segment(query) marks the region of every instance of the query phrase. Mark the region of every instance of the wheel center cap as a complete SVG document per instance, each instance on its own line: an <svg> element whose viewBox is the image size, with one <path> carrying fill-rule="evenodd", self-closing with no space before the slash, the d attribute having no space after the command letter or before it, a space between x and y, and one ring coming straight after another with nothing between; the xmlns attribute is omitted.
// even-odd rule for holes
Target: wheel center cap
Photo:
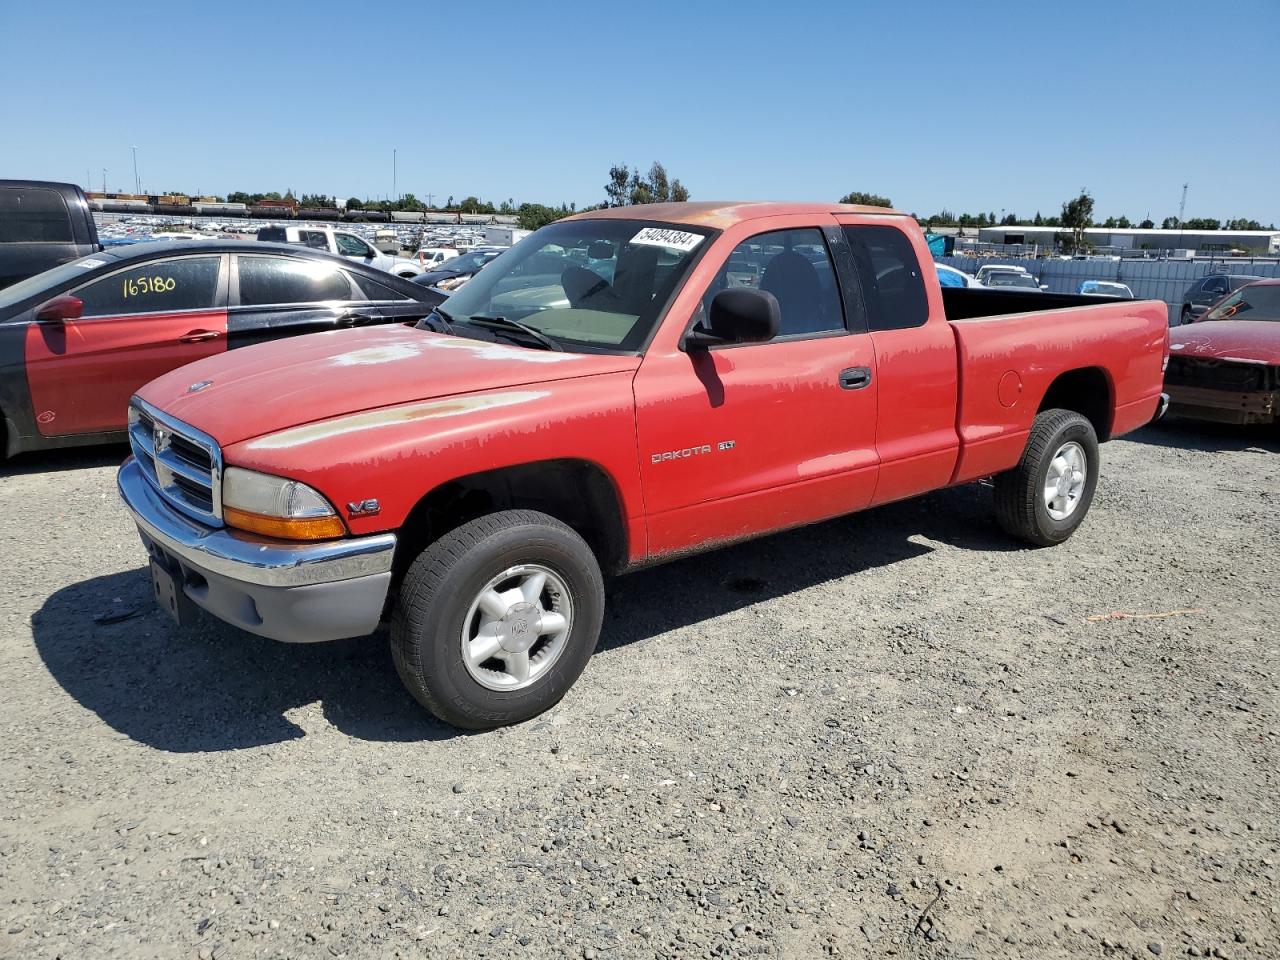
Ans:
<svg viewBox="0 0 1280 960"><path fill-rule="evenodd" d="M501 620L501 646L504 651L511 653L522 653L532 647L539 635L541 609L536 605L525 601L512 606Z"/></svg>

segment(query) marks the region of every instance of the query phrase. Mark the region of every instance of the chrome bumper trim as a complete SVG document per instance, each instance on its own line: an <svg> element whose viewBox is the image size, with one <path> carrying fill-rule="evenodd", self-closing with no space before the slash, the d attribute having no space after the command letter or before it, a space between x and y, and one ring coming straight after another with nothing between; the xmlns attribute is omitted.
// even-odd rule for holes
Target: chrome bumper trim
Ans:
<svg viewBox="0 0 1280 960"><path fill-rule="evenodd" d="M1153 421L1157 421L1163 418L1167 413L1170 403L1170 395L1167 393L1161 393Z"/></svg>
<svg viewBox="0 0 1280 960"><path fill-rule="evenodd" d="M142 533L164 550L195 567L241 582L276 587L306 586L390 572L397 537L390 533L343 540L297 544L261 539L226 528L213 529L193 521L165 501L146 476L141 465L131 456L121 467L118 474L119 492Z"/></svg>

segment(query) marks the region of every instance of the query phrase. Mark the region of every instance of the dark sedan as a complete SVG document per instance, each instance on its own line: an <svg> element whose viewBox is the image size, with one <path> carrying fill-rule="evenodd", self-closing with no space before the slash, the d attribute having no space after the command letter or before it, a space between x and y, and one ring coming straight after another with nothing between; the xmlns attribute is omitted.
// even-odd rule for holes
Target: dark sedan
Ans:
<svg viewBox="0 0 1280 960"><path fill-rule="evenodd" d="M414 283L437 289L449 293L461 286L483 267L502 253L502 249L480 249L445 260L435 269L423 273L413 278Z"/></svg>
<svg viewBox="0 0 1280 960"><path fill-rule="evenodd" d="M1214 304L1230 293L1247 284L1264 278L1248 275L1211 274L1193 282L1184 294L1179 323L1185 324L1193 322L1199 318Z"/></svg>
<svg viewBox="0 0 1280 960"><path fill-rule="evenodd" d="M77 259L0 290L0 406L4 430L0 448L8 456L22 451L123 440L129 399L140 386L162 374L206 356L268 340L356 325L414 321L426 315L438 297L412 282L350 261L298 246L256 242L200 241L155 242L110 249Z"/></svg>

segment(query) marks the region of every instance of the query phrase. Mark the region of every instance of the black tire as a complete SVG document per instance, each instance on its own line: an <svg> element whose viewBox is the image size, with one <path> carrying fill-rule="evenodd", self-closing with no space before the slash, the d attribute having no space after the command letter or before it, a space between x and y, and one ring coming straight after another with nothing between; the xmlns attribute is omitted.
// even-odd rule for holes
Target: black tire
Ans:
<svg viewBox="0 0 1280 960"><path fill-rule="evenodd" d="M575 531L551 516L527 509L494 513L462 525L428 546L414 561L405 576L391 619L391 648L397 672L411 695L442 721L464 729L483 730L518 723L538 715L558 703L581 674L598 641L604 609L604 590L601 569L589 546ZM530 687L507 691L492 690L478 683L463 663L461 633L470 606L487 581L512 566L533 562L553 570L568 588L574 612L563 652Z"/></svg>
<svg viewBox="0 0 1280 960"><path fill-rule="evenodd" d="M1037 414L1019 465L1009 471L996 476L994 486L996 516L1004 531L1035 546L1051 546L1067 540L1085 518L1093 498L1100 466L1099 447L1095 431L1090 421L1077 412L1061 409L1051 409ZM1052 459L1057 451L1069 441L1076 441L1084 451L1087 467L1084 487L1072 512L1060 521L1050 515L1043 495Z"/></svg>

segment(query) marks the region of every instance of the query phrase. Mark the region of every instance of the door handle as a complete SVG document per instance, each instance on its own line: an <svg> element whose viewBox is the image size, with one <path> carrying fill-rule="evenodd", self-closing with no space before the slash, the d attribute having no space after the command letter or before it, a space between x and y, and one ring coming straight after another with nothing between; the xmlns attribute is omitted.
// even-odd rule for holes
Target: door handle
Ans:
<svg viewBox="0 0 1280 960"><path fill-rule="evenodd" d="M841 389L855 390L864 388L870 384L872 380L871 370L867 367L852 367L841 371L838 378Z"/></svg>
<svg viewBox="0 0 1280 960"><path fill-rule="evenodd" d="M179 341L185 343L197 343L216 339L222 336L220 332L212 330L197 329L188 332L180 337Z"/></svg>

